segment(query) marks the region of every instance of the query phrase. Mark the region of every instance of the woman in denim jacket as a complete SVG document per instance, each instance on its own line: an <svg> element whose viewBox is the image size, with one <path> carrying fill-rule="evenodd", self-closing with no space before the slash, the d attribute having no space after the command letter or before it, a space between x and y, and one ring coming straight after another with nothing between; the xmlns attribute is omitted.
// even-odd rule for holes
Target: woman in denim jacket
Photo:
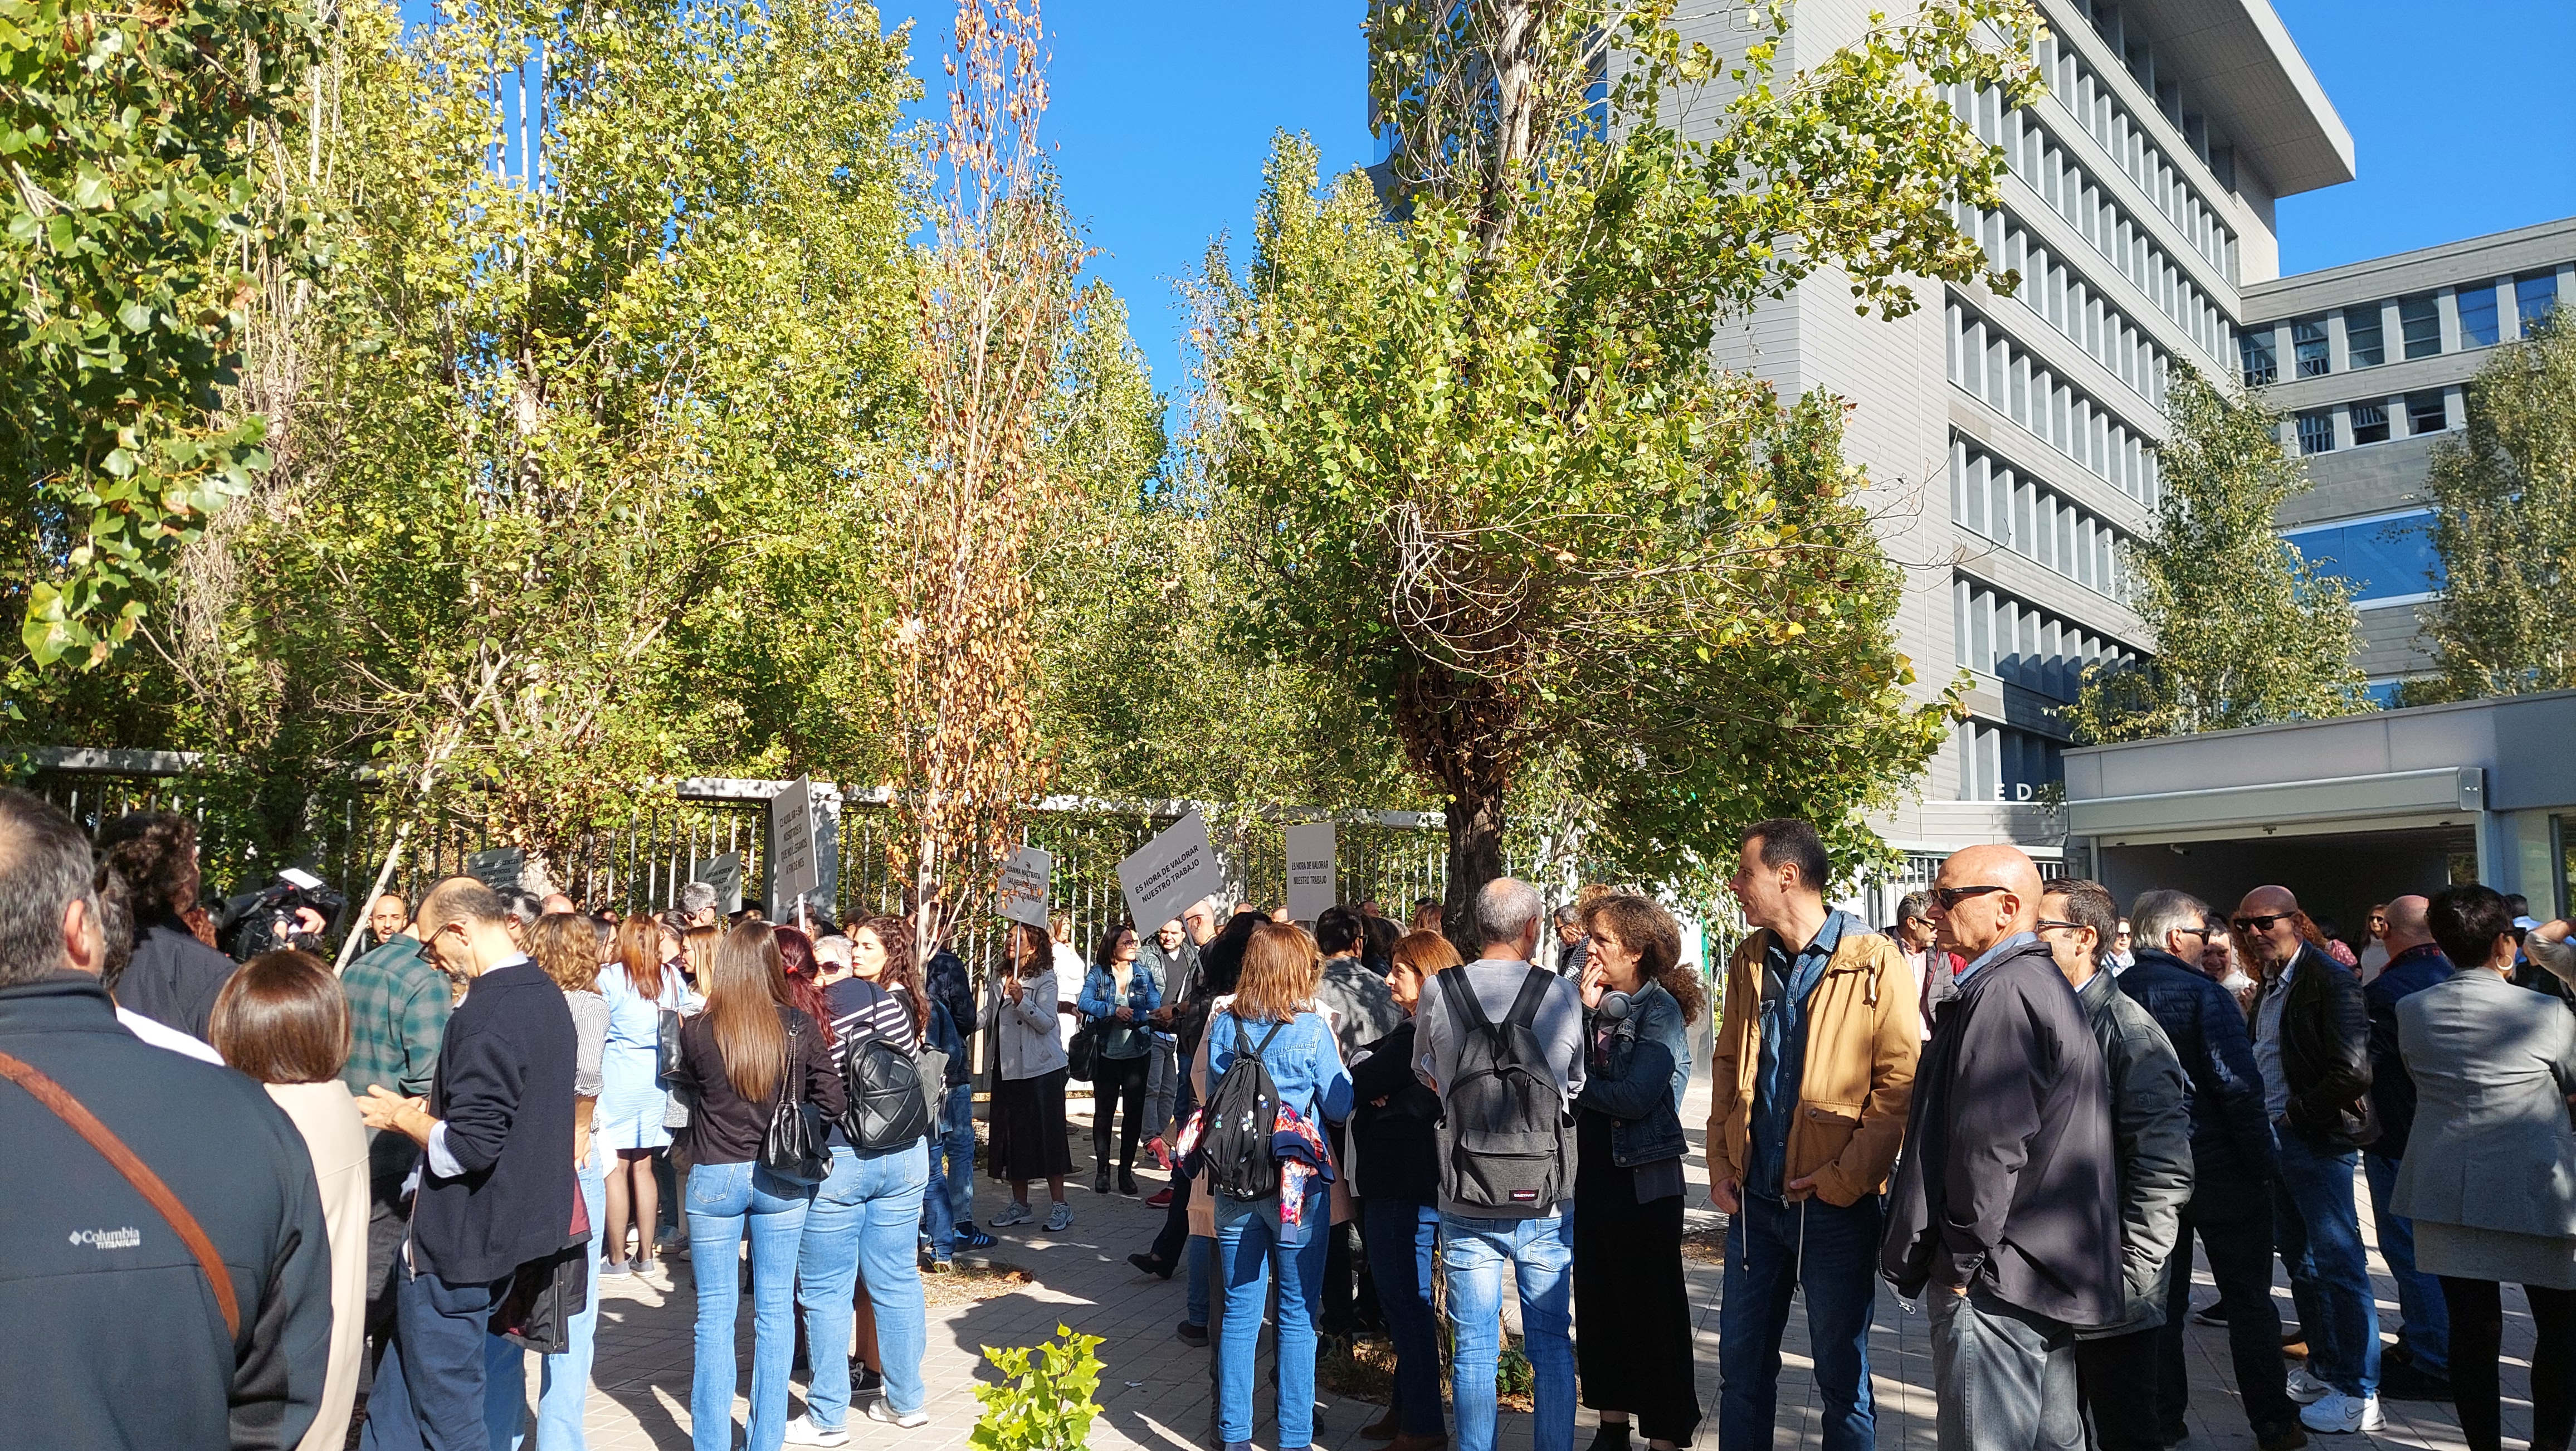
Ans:
<svg viewBox="0 0 2576 1451"><path fill-rule="evenodd" d="M1623 894L1602 899L1586 915L1589 939L1581 990L1587 1014L1587 1082L1576 1101L1577 1155L1573 1233L1573 1288L1577 1319L1586 1329L1577 1346L1584 1403L1601 1413L1594 1451L1619 1451L1629 1445L1631 1416L1650 1445L1668 1450L1689 1442L1702 1416L1695 1392L1692 1325L1680 1252L1684 1213L1683 1136L1678 1110L1692 1070L1686 1027L1698 1016L1703 997L1694 971L1678 966L1679 932L1672 916L1643 896Z"/></svg>
<svg viewBox="0 0 2576 1451"><path fill-rule="evenodd" d="M1118 1193L1138 1194L1133 1172L1144 1112L1146 1083L1152 1045L1149 1015L1162 1006L1162 986L1152 964L1140 957L1140 940L1132 925L1121 923L1104 935L1094 962L1087 968L1076 1003L1082 1021L1094 1031L1092 1080L1094 1087L1093 1135L1096 1168L1094 1191L1109 1193L1112 1122L1123 1099L1125 1108L1118 1169Z"/></svg>

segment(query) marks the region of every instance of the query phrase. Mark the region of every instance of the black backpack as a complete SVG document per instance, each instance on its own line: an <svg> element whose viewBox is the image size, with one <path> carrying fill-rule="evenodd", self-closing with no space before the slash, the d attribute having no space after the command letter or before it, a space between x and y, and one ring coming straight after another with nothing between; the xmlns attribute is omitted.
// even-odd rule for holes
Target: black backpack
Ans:
<svg viewBox="0 0 2576 1451"><path fill-rule="evenodd" d="M1250 1044L1240 1019L1234 1019L1235 1053L1210 1095L1199 1150L1214 1194L1240 1202L1257 1201L1279 1191L1280 1175L1272 1147L1279 1102L1278 1091L1262 1057L1285 1023L1274 1024L1256 1049Z"/></svg>
<svg viewBox="0 0 2576 1451"><path fill-rule="evenodd" d="M868 1150L902 1149L933 1132L932 1090L926 1087L924 1067L914 1054L892 1040L871 1035L845 1048L841 1066L848 1100L840 1122L844 1133L855 1146Z"/></svg>
<svg viewBox="0 0 2576 1451"><path fill-rule="evenodd" d="M1532 1025L1553 977L1532 967L1502 1023L1489 1021L1463 969L1434 975L1464 1032L1452 1080L1442 1086L1442 1117L1438 1123L1442 1193L1471 1216L1475 1210L1550 1212L1565 1197L1570 1184L1569 1121L1562 1091Z"/></svg>

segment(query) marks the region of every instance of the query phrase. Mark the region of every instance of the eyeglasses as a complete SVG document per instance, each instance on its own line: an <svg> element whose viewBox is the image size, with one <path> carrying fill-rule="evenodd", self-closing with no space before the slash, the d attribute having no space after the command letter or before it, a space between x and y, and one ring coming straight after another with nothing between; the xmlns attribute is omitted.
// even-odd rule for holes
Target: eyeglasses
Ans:
<svg viewBox="0 0 2576 1451"><path fill-rule="evenodd" d="M2283 913L2259 916L2237 917L2232 919L2232 925L2239 933L2254 932L2268 932L2276 924L2289 919L2296 914Z"/></svg>
<svg viewBox="0 0 2576 1451"><path fill-rule="evenodd" d="M1945 912L1954 909L1959 902L1981 895L2011 890L2001 885L1971 885L1956 887L1937 887L1932 890L1932 895L1936 902Z"/></svg>
<svg viewBox="0 0 2576 1451"><path fill-rule="evenodd" d="M2087 930L2083 924L2045 919L2040 919L2033 924L2036 931L2058 930L2078 931Z"/></svg>
<svg viewBox="0 0 2576 1451"><path fill-rule="evenodd" d="M2175 927L2168 930L2171 932L2195 936L2205 941L2216 935L2212 928L2204 927Z"/></svg>

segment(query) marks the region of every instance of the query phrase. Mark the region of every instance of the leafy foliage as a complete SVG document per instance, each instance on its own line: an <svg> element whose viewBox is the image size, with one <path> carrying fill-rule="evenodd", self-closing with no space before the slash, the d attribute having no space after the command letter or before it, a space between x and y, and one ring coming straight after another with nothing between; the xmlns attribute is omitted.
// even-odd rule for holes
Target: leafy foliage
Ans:
<svg viewBox="0 0 2576 1451"><path fill-rule="evenodd" d="M97 667L130 638L173 559L266 464L261 418L217 415L218 389L230 383L250 295L246 256L301 249L296 227L266 232L249 224L252 141L305 73L312 50L308 7L276 0L193 0L130 10L76 0L0 0L0 93L7 95L0 164L8 169L0 279L10 303L0 334L0 446L7 469L0 496L24 645L35 663Z"/></svg>
<svg viewBox="0 0 2576 1451"><path fill-rule="evenodd" d="M2563 310L2551 313L2526 339L2500 348L2468 386L2466 431L2435 444L2428 483L2435 514L2433 537L2444 571L2441 594L2425 615L2424 633L2433 647L2438 676L2406 684L2409 703L2576 688L2576 600L2569 595L2569 560L2576 557L2576 333Z"/></svg>
<svg viewBox="0 0 2576 1451"><path fill-rule="evenodd" d="M1099 1408L1093 1398L1099 1384L1102 1366L1095 1353L1103 1337L1077 1334L1060 1324L1056 1339L1036 1347L1002 1349L986 1346L982 1352L1006 1377L1002 1385L977 1384L973 1391L984 1408L968 1442L979 1451L1082 1451Z"/></svg>
<svg viewBox="0 0 2576 1451"><path fill-rule="evenodd" d="M2126 668L2092 668L2067 719L2081 740L2107 742L2344 715L2371 708L2354 656L2356 617L2347 583L2319 572L2273 529L2279 507L2308 489L2303 466L2282 452L2279 414L2254 397L2224 397L2196 373L2181 369L2170 382L2167 409L2173 432L2159 454L2163 490L2155 530L2132 545L2127 560L2139 592L2133 606L2156 640L2156 656Z"/></svg>
<svg viewBox="0 0 2576 1451"><path fill-rule="evenodd" d="M2033 14L2018 2L1938 4L1774 85L1784 7L1748 5L1759 41L1722 80L1732 90L1712 137L1687 140L1660 111L1672 86L1721 80L1717 58L1678 39L1671 4L1515 4L1372 8L1369 21L1395 214L1360 175L1320 186L1312 147L1283 138L1270 163L1245 277L1212 258L1206 371L1224 411L1198 438L1242 581L1233 614L1249 642L1315 669L1393 719L1408 759L1448 804L1450 921L1499 869L1508 795L1535 770L1574 791L1604 871L1661 880L1757 816L1790 806L1854 832L1859 809L1890 800L1944 736L1948 702L1913 706L1889 627L1899 586L1854 499L1863 481L1839 459L1840 406L1820 398L1789 404L1709 360L1715 326L1831 265L1867 307L1898 316L1917 305L1905 276L1980 277L1983 257L1948 209L1991 204L2004 161L1958 123L1935 87L1958 83L2030 93Z"/></svg>

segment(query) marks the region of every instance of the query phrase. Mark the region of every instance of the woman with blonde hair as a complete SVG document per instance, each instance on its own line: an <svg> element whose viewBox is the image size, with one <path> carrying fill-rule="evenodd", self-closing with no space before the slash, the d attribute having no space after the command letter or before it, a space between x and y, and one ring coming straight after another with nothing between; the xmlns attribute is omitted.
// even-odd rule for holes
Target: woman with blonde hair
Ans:
<svg viewBox="0 0 2576 1451"><path fill-rule="evenodd" d="M765 1136L781 1107L810 1102L829 1121L839 1118L846 1100L824 1027L793 1006L776 936L769 924L752 919L729 930L712 958L705 1010L684 1023L674 1087L689 1095L693 1107L685 1134L693 1166L684 1192L696 1280L695 1364L690 1399L694 1451L730 1451L739 1282L734 1266L748 1233L754 1298L755 1337L747 1435L748 1451L776 1451L783 1444L794 1333L793 1298L802 1231L817 1186L780 1177L760 1163Z"/></svg>
<svg viewBox="0 0 2576 1451"><path fill-rule="evenodd" d="M613 1157L606 1172L603 1274L650 1274L656 1269L655 1230L659 1216L659 1191L652 1164L654 1153L670 1145L668 1090L659 1077L659 1044L662 1013L691 1011L697 1003L682 976L668 966L664 926L654 917L641 913L628 916L615 928L611 960L601 967L596 985L611 1014L602 1057L602 1083L593 1130ZM630 1263L626 1249L629 1226L636 1228L636 1250Z"/></svg>
<svg viewBox="0 0 2576 1451"><path fill-rule="evenodd" d="M990 1167L992 1177L1010 1183L1014 1200L989 1222L995 1229L1032 1222L1027 1189L1036 1178L1048 1182L1052 1203L1044 1228L1059 1233L1074 1223L1063 1183L1071 1168L1064 1107L1069 1058L1058 1035L1059 981L1054 943L1045 929L1015 923L1006 939L1006 969L997 974L983 1014L984 1025L998 1034L1000 1079L994 1091Z"/></svg>
<svg viewBox="0 0 2576 1451"><path fill-rule="evenodd" d="M1252 1436L1254 1360L1271 1278L1279 1279L1276 1342L1278 1444L1282 1451L1301 1451L1312 1442L1314 1368L1330 1209L1325 1173L1304 1174L1284 1155L1279 1162L1279 1183L1265 1197L1244 1201L1213 1193L1217 1259L1225 1306L1218 1340L1219 1432L1228 1448L1247 1446ZM1310 1126L1320 1149L1324 1123L1349 1117L1353 1090L1331 1027L1313 1003L1323 964L1315 941L1294 924L1263 923L1251 933L1234 993L1212 1005L1195 1082L1201 1104L1213 1104L1215 1090L1238 1057L1256 1057L1271 1079L1281 1126ZM1291 1182L1298 1186L1293 1200L1283 1192Z"/></svg>
<svg viewBox="0 0 2576 1451"><path fill-rule="evenodd" d="M356 1104L340 1077L352 1045L347 1001L338 980L320 960L298 949L262 952L230 977L212 1000L207 1039L227 1064L264 1085L306 1142L319 1192L330 1253L332 1328L320 1404L299 1451L335 1451L346 1441L362 1363L371 1193L368 1143Z"/></svg>
<svg viewBox="0 0 2576 1451"><path fill-rule="evenodd" d="M1462 963L1458 951L1443 935L1428 931L1407 934L1392 944L1388 988L1406 1018L1394 1031L1358 1050L1350 1069L1355 1105L1350 1124L1366 1257L1396 1353L1393 1393L1386 1414L1361 1434L1395 1442L1389 1451L1431 1451L1447 1441L1441 1402L1438 1324L1432 1301L1438 1240L1438 1097L1416 1075L1416 1013L1430 977Z"/></svg>

